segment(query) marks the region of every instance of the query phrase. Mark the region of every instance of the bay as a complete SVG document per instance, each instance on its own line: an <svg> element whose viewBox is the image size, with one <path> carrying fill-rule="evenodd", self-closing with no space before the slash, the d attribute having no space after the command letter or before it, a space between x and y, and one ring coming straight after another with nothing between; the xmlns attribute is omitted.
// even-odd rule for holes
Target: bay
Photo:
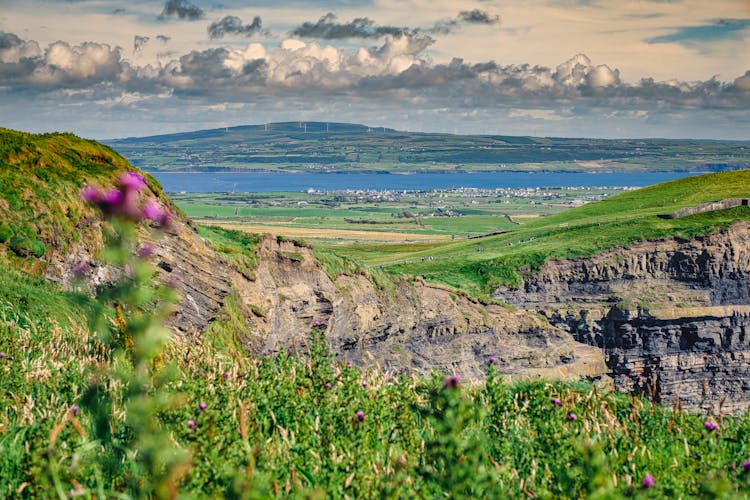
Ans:
<svg viewBox="0 0 750 500"><path fill-rule="evenodd" d="M698 174L691 172L638 172L618 173L542 172L513 172L433 173L395 174L387 173L311 173L251 172L157 172L150 172L162 185L166 192L192 192L196 193L219 192L256 192L305 191L309 189L324 191L363 190L426 190L458 188L462 187L491 189L502 188L601 187L641 187Z"/></svg>

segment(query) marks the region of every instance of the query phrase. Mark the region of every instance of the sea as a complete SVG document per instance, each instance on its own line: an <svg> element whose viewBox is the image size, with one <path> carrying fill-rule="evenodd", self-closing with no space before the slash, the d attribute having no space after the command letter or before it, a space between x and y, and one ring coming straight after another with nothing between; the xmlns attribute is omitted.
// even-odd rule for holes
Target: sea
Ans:
<svg viewBox="0 0 750 500"><path fill-rule="evenodd" d="M427 190L461 188L481 188L485 189L508 188L520 189L526 188L633 187L642 187L698 174L694 172L639 172L617 173L543 172L452 172L400 174L392 173L293 173L271 172L156 172L149 172L161 183L165 191L172 193L188 192L197 193L279 192L369 190Z"/></svg>

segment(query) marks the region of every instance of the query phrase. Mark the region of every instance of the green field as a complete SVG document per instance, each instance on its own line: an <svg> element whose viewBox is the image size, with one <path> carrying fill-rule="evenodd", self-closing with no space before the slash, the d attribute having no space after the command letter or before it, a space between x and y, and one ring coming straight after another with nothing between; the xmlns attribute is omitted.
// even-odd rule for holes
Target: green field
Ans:
<svg viewBox="0 0 750 500"><path fill-rule="evenodd" d="M380 246L368 244L330 247L331 251L366 265L380 267L393 274L419 275L431 282L446 285L479 297L489 293L496 285L518 286L520 269L538 269L548 258L579 257L590 256L609 249L639 241L677 236L687 238L706 233L741 219L750 219L750 207L740 207L671 220L656 217L684 207L696 206L704 202L734 197L750 198L750 170L687 178L613 196L603 201L564 211L550 216L527 220L504 234L480 239L431 244L414 247L408 245Z"/></svg>
<svg viewBox="0 0 750 500"><path fill-rule="evenodd" d="M279 227L290 228L289 234L294 234L294 228L320 229L322 235L315 240L335 240L325 237L325 230L348 230L429 235L461 238L512 230L518 225L518 220L558 213L572 206L602 199L623 191L619 189L586 188L576 189L555 189L540 190L533 189L501 190L440 190L420 192L371 192L358 195L344 192L326 193L173 194L172 199L187 215L199 222L228 222L234 225L267 225L270 232Z"/></svg>

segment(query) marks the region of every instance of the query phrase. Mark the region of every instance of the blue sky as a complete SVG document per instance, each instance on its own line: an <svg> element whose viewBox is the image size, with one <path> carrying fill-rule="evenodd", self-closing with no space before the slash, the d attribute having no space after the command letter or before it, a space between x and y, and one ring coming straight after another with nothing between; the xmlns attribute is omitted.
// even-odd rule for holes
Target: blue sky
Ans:
<svg viewBox="0 0 750 500"><path fill-rule="evenodd" d="M522 135L620 137L683 137L750 139L750 2L687 0L658 1L548 0L372 0L306 1L172 0L0 0L0 126L33 131L64 130L99 139L278 121L344 121L409 130Z"/></svg>

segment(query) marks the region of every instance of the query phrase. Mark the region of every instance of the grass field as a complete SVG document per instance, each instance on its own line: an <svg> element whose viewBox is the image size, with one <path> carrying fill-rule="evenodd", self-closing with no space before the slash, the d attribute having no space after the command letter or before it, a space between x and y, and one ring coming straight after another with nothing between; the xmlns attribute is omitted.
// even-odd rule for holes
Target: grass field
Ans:
<svg viewBox="0 0 750 500"><path fill-rule="evenodd" d="M330 242L389 241L463 239L474 236L512 230L517 226L515 218L524 218L556 213L575 205L602 199L623 191L621 189L582 188L578 189L528 189L480 190L464 189L411 192L312 193L174 194L173 199L184 212L198 222L208 224L220 223L240 227L247 231L267 232L292 237Z"/></svg>

